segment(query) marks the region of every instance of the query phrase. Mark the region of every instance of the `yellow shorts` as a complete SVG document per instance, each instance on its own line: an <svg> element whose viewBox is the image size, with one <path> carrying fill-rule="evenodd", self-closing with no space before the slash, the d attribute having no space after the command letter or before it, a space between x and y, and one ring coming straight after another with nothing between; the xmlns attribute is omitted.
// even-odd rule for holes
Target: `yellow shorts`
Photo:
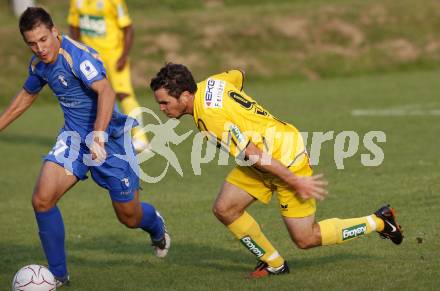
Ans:
<svg viewBox="0 0 440 291"><path fill-rule="evenodd" d="M122 71L116 71L116 65L119 58L122 52L117 51L110 53L106 52L100 52L99 54L104 64L109 79L115 92L130 95L134 95L134 91L132 86L129 59Z"/></svg>
<svg viewBox="0 0 440 291"><path fill-rule="evenodd" d="M315 199L303 200L297 197L295 191L293 190L277 177L268 173L264 173L253 167L248 167L236 166L229 174L226 179L226 181L249 193L249 194L265 204L269 203L272 197L273 192L276 191L278 195L279 206L282 216L298 218L310 216L316 212L316 203ZM309 164L308 155L304 155L303 162L293 168L289 168L295 175L302 176L311 176L313 172Z"/></svg>

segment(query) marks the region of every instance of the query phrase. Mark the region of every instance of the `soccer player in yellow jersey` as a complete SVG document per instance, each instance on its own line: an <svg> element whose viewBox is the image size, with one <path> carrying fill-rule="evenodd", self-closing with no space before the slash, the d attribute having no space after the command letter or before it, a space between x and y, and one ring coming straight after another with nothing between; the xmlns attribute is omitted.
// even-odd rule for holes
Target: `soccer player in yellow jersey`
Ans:
<svg viewBox="0 0 440 291"><path fill-rule="evenodd" d="M169 63L163 67L151 81L150 86L161 109L169 118L178 118L185 114L193 115L196 126L221 147L237 158L238 165L228 175L213 206L214 215L260 260L250 276L255 277L289 273L289 268L287 263L261 231L260 227L246 209L255 199L267 204L275 190L278 194L279 206L284 222L293 241L301 250L323 245L339 244L374 231L379 233L381 237L390 239L394 244L400 244L403 239L400 227L396 221L394 209L387 205L365 217L346 219L334 218L315 222L316 200L323 200L327 193L326 188L327 182L319 175L313 175L303 141L297 129L292 125L278 120L243 91L244 76L241 71L233 70L212 76L205 80L196 84L190 71L183 65Z"/></svg>
<svg viewBox="0 0 440 291"><path fill-rule="evenodd" d="M117 94L123 112L129 115L132 110L140 106L135 96L131 81L129 58L129 52L133 42L133 26L124 0L71 0L68 21L72 38L79 40L97 50L102 59L113 88ZM138 128L133 128L133 145L138 152L148 148L148 140L145 134L142 134ZM142 120L141 116L136 116L132 114L142 126Z"/></svg>

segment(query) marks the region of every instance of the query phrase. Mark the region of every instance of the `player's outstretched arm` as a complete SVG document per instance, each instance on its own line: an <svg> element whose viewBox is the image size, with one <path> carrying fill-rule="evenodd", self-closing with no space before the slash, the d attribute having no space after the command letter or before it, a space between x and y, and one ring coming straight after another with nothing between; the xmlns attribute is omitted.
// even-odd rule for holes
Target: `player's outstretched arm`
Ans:
<svg viewBox="0 0 440 291"><path fill-rule="evenodd" d="M16 119L29 108L36 99L39 94L29 94L26 90L22 89L15 97L4 111L0 116L0 132L4 129L11 123Z"/></svg>
<svg viewBox="0 0 440 291"><path fill-rule="evenodd" d="M263 152L254 144L250 142L245 150L245 156L255 163L256 167L262 170L273 174L278 177L293 189L300 198L306 200L312 198L319 200L323 200L326 196L328 194L326 188L327 184L322 175L317 175L308 177L298 176L293 173L279 161L271 157L268 164L267 159L263 159Z"/></svg>

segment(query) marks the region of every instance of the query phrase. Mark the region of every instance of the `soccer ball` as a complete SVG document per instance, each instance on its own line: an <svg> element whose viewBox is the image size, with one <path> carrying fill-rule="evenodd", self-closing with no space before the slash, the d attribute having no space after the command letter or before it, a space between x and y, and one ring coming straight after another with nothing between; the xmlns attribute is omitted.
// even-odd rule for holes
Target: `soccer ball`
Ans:
<svg viewBox="0 0 440 291"><path fill-rule="evenodd" d="M16 273L12 282L12 291L49 291L56 290L56 281L52 273L45 267L40 265L32 264L22 268Z"/></svg>

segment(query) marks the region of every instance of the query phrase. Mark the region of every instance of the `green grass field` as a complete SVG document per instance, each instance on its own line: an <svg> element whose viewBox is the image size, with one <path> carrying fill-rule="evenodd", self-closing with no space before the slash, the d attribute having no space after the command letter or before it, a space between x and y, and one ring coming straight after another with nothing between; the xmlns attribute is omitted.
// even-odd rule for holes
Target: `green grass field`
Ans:
<svg viewBox="0 0 440 291"><path fill-rule="evenodd" d="M65 220L68 262L72 283L68 290L326 290L437 290L440 282L439 228L440 210L440 162L438 134L440 130L439 71L394 74L304 82L285 80L252 81L245 85L245 89L275 115L294 124L303 132L355 130L362 137L367 131L378 130L386 132L387 142L381 145L385 155L384 163L377 167L364 167L360 161L360 154L369 152L361 147L356 155L345 160L345 170L337 170L333 158L333 141L323 144L319 165L315 171L324 173L329 181L330 196L318 206L317 219L363 216L370 213L387 201L395 205L406 237L402 245L396 247L389 241L382 240L375 234L342 245L302 251L295 248L280 219L275 198L269 206L253 205L250 211L259 222L266 234L290 263L291 275L258 280L245 279L246 274L255 266L255 260L211 214L211 206L221 183L231 166L218 166L215 161L202 166L202 176L193 175L190 162L192 139L173 147L183 168L184 178L171 169L164 180L155 184L144 184L141 198L154 204L166 218L173 241L169 256L162 260L154 258L145 233L127 229L118 223L113 213L108 195L90 180L80 183L65 196L59 204ZM62 116L57 105L37 102L33 108L0 135L1 168L0 175L0 290L9 290L13 275L21 266L32 263L46 264L39 242L35 220L30 201L33 186L41 164L41 157L50 150L62 121ZM352 116L352 110L369 110L373 112L401 109L400 115L364 116ZM163 169L165 161L158 156L142 166L149 173ZM195 129L190 118L184 117L177 130L181 133ZM149 92L143 90L140 94L143 105L156 109Z"/></svg>
<svg viewBox="0 0 440 291"><path fill-rule="evenodd" d="M72 284L67 290L400 290L438 290L440 281L440 226L440 162L438 133L440 129L439 75L440 71L439 2L435 0L412 1L298 0L208 0L127 0L135 24L136 36L132 53L134 82L143 105L156 110L150 94L145 88L145 81L166 61L185 62L193 69L198 80L218 70L239 67L247 70L250 81L244 86L247 92L278 117L294 124L303 132L354 131L362 138L369 130L386 132L386 143L380 144L386 157L379 167L366 167L361 164L361 155L369 152L361 146L356 154L344 161L345 170L337 170L334 159L334 140L323 144L317 173L324 173L329 181L330 196L318 206L317 219L355 217L369 214L387 201L396 208L407 239L398 247L374 234L343 245L303 251L296 249L290 240L279 215L275 197L269 206L253 205L250 210L272 242L289 262L291 275L259 280L244 279L256 261L211 214L211 206L222 182L231 166L217 166L217 159L202 166L202 175L194 175L190 159L192 138L173 148L185 173L182 178L171 168L162 182L142 185L141 199L153 203L166 218L173 241L169 256L163 260L155 258L145 233L127 229L117 222L107 193L90 180L78 184L60 202L66 228L68 263ZM49 151L62 124L62 115L50 92L46 89L41 99L20 119L0 134L0 290L9 290L13 275L20 267L31 263L46 264L39 240L31 202L31 194L41 163L41 157ZM0 1L0 36L4 41L0 47L0 112L22 83L30 54L18 33L16 19L8 11L8 1ZM40 0L41 4L49 8L61 30L67 32L65 21L68 1ZM157 174L165 167L165 159L155 157L141 166L149 175ZM180 134L195 129L191 118L185 117L177 129Z"/></svg>

